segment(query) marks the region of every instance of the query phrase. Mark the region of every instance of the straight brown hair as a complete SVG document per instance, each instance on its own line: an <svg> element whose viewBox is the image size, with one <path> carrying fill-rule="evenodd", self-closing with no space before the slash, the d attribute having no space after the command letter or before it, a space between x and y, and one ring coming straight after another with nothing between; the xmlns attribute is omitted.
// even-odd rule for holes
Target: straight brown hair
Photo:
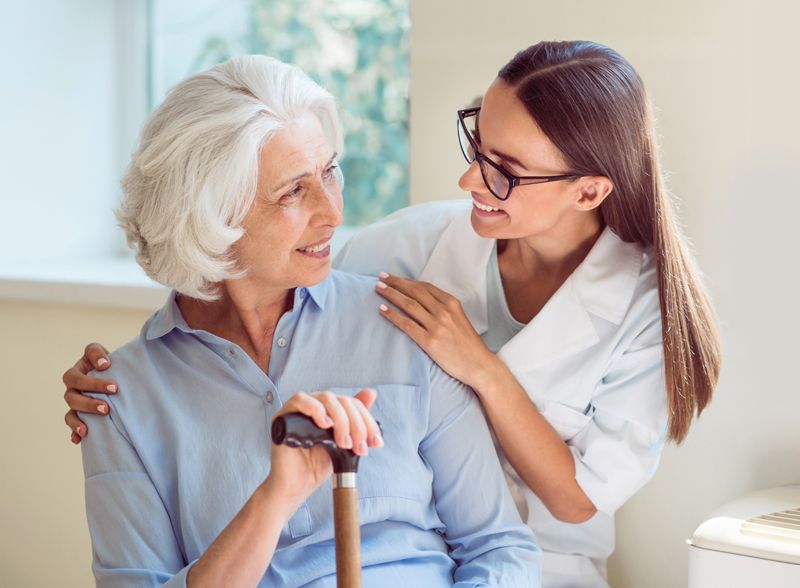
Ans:
<svg viewBox="0 0 800 588"><path fill-rule="evenodd" d="M569 168L568 173L583 176L606 176L615 187L599 208L603 222L625 242L634 242L653 247L657 266L663 342L664 370L669 417L668 438L678 443L684 440L695 415L699 415L709 403L719 378L722 357L721 340L718 321L702 277L673 213L673 206L660 169L653 113L643 82L629 62L608 47L592 42L573 41L569 42L542 42L519 52L499 73L499 78L511 85L538 126L563 155Z"/></svg>

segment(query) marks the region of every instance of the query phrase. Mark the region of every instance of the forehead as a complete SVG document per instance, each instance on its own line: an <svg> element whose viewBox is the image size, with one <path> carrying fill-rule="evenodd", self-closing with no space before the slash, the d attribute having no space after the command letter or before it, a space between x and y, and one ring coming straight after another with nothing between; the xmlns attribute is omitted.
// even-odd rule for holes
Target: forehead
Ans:
<svg viewBox="0 0 800 588"><path fill-rule="evenodd" d="M334 152L325 135L321 123L315 115L309 112L291 121L268 141L261 150L259 170L259 182L269 189L277 188L291 178L303 173L311 173L330 159Z"/></svg>
<svg viewBox="0 0 800 588"><path fill-rule="evenodd" d="M483 150L489 155L498 152L512 156L524 164L527 169L538 172L560 170L564 167L562 155L542 131L516 95L515 89L501 80L496 80L486 92L478 118L479 131Z"/></svg>

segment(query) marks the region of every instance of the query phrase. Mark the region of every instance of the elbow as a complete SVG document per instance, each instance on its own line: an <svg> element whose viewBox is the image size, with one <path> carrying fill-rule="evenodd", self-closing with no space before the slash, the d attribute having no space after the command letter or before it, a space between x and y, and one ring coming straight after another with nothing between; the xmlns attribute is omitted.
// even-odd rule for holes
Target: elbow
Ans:
<svg viewBox="0 0 800 588"><path fill-rule="evenodd" d="M549 509L554 518L561 522L573 524L579 524L587 521L593 517L597 512L597 510L593 503L586 496L583 501L577 502L573 502L569 504L558 505Z"/></svg>

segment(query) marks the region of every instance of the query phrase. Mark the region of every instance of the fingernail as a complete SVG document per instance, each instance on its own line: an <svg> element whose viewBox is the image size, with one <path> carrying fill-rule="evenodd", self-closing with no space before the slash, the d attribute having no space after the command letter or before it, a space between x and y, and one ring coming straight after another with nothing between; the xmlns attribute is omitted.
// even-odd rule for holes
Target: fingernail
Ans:
<svg viewBox="0 0 800 588"><path fill-rule="evenodd" d="M114 393L118 390L117 389L116 385L112 384L105 387L110 392Z"/></svg>
<svg viewBox="0 0 800 588"><path fill-rule="evenodd" d="M357 448L355 452L363 456L368 454L368 448L366 442L362 441L357 445Z"/></svg>
<svg viewBox="0 0 800 588"><path fill-rule="evenodd" d="M374 448L380 448L384 446L384 442L381 435L377 434L372 437L371 442Z"/></svg>
<svg viewBox="0 0 800 588"><path fill-rule="evenodd" d="M329 416L326 415L324 418L324 422L329 426L333 426L334 424L334 423L333 419Z"/></svg>
<svg viewBox="0 0 800 588"><path fill-rule="evenodd" d="M380 310L385 312L386 310L387 312L388 308L386 305L382 304L380 306Z"/></svg>
<svg viewBox="0 0 800 588"><path fill-rule="evenodd" d="M108 364L108 360L104 358L100 358L97 363L98 367L105 365L107 362Z"/></svg>
<svg viewBox="0 0 800 588"><path fill-rule="evenodd" d="M380 289L385 289L387 286L384 282L380 281L377 282L377 287L382 288Z"/></svg>
<svg viewBox="0 0 800 588"><path fill-rule="evenodd" d="M80 436L80 426L77 426L75 430L78 435Z"/></svg>
<svg viewBox="0 0 800 588"><path fill-rule="evenodd" d="M389 274L385 272L380 272L379 275L380 278L385 279L389 277Z"/></svg>
<svg viewBox="0 0 800 588"><path fill-rule="evenodd" d="M101 414L105 414L107 410L107 407L104 405L98 405L97 409Z"/></svg>
<svg viewBox="0 0 800 588"><path fill-rule="evenodd" d="M347 434L344 439L344 448L346 449L350 449L353 447L353 443L352 438L350 434Z"/></svg>

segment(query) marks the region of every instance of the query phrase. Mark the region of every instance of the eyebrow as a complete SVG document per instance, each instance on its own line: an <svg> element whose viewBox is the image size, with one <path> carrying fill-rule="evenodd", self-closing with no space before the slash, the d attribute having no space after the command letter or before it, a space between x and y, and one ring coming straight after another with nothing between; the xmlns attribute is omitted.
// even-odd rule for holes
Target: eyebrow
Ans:
<svg viewBox="0 0 800 588"><path fill-rule="evenodd" d="M501 159L506 161L511 164L516 166L523 170L530 171L523 163L516 158L503 152L492 149L489 151L494 155ZM480 136L479 127L479 123L480 111L477 112L475 123L475 129L479 137Z"/></svg>
<svg viewBox="0 0 800 588"><path fill-rule="evenodd" d="M529 171L527 167L515 157L493 149L491 149L490 152L495 155L499 158L504 160L524 170Z"/></svg>
<svg viewBox="0 0 800 588"><path fill-rule="evenodd" d="M309 172L304 172L287 180L273 191L278 192L282 191L285 187L293 183L306 178L310 177L312 174ZM325 165L327 168L331 163L337 159L339 153L335 152L333 154Z"/></svg>

